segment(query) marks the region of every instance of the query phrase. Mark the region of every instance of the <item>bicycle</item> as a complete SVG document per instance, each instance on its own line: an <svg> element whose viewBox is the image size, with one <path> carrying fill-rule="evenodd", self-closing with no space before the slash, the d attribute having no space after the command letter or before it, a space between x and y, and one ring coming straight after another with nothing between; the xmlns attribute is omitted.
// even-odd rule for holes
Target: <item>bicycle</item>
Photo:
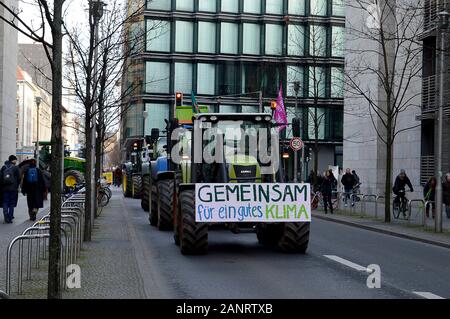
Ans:
<svg viewBox="0 0 450 319"><path fill-rule="evenodd" d="M0 290L0 299L10 299L9 295L4 292Z"/></svg>
<svg viewBox="0 0 450 319"><path fill-rule="evenodd" d="M311 193L311 208L312 210L316 210L319 206L324 209L325 206L322 192L318 191ZM333 195L332 198L332 202L333 210L337 210L338 206L338 200L337 195L335 199Z"/></svg>
<svg viewBox="0 0 450 319"><path fill-rule="evenodd" d="M393 215L395 219L399 219L400 217L400 213L402 213L403 219L409 220L408 219L410 218L410 214L408 206L408 200L406 197L406 191L404 190L399 190L393 201Z"/></svg>

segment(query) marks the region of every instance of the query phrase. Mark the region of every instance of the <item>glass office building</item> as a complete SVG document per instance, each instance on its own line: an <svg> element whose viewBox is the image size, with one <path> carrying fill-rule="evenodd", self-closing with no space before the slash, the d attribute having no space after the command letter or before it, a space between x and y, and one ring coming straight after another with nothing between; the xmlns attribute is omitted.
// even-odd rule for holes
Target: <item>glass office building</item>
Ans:
<svg viewBox="0 0 450 319"><path fill-rule="evenodd" d="M124 90L134 83L138 83L135 93L127 102L128 107L122 123L123 138L149 134L152 128L164 129L164 122L175 102L175 92L184 92L184 104L191 105L191 91L195 94L198 104L209 106L210 112L270 112L270 102L276 99L281 84L289 119L297 115L303 118L302 138L309 143L316 135L312 119L315 108L320 119L318 133L321 143L334 157L328 164L339 164L342 160L343 114L344 25L344 0L153 0L147 2L142 13L142 18L129 29L130 34L143 29L144 42L135 48L131 63L125 74ZM287 132L287 139L292 133L290 127Z"/></svg>

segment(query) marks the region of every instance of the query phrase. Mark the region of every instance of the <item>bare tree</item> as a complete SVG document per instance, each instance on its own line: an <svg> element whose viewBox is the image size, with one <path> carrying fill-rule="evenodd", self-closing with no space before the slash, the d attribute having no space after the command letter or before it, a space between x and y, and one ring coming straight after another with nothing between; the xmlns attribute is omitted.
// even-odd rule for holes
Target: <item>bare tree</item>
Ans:
<svg viewBox="0 0 450 319"><path fill-rule="evenodd" d="M349 55L353 57L348 60L345 79L349 97L358 99L368 105L368 114L375 130L379 141L385 147L385 181L384 185L385 199L385 222L390 222L394 144L398 135L417 126L412 123L406 127L399 127L399 116L416 105L416 100L420 93L420 79L422 68L421 58L422 54L422 47L417 38L422 30L423 0L354 0L347 5L355 10L368 19L363 25L346 25L347 32L353 43L359 43L348 50ZM366 79L373 79L374 83Z"/></svg>
<svg viewBox="0 0 450 319"><path fill-rule="evenodd" d="M52 176L51 187L52 191L50 213L49 265L48 272L48 298L51 299L61 298L60 270L61 262L61 207L63 151L62 132L62 49L63 34L62 30L63 20L63 10L64 0L55 0L51 1L41 0L35 0L34 3L38 9L40 14L40 23L36 28L21 18L20 11L2 0L0 4L8 15L0 16L1 19L24 35L36 42L42 44L44 48L52 70L52 130L51 139L52 151L51 172ZM51 43L46 40L47 32L47 28L50 28L51 38Z"/></svg>

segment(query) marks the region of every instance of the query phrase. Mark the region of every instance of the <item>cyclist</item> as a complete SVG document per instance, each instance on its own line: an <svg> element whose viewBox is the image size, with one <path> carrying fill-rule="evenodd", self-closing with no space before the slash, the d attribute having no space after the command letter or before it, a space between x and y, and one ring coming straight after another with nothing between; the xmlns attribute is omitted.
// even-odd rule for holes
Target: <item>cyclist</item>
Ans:
<svg viewBox="0 0 450 319"><path fill-rule="evenodd" d="M404 169L401 169L400 173L396 178L393 188L393 192L396 196L394 200L394 205L397 206L402 202L405 206L403 207L406 208L406 202L407 200L405 194L406 186L408 186L411 192L414 192L413 187ZM403 214L405 215L405 213L403 210Z"/></svg>

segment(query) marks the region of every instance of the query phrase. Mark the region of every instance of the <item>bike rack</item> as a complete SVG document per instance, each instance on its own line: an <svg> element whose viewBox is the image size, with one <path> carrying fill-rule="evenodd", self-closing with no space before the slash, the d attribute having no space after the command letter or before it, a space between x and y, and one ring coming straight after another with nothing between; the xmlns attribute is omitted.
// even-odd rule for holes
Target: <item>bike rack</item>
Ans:
<svg viewBox="0 0 450 319"><path fill-rule="evenodd" d="M366 203L368 202L372 202L376 203L377 199L377 195L373 194L369 194L367 195L363 195L362 200L361 211L365 211L363 212L366 213ZM372 198L375 200L373 201L367 201L368 198ZM375 216L377 216L377 214L375 211Z"/></svg>
<svg viewBox="0 0 450 319"><path fill-rule="evenodd" d="M426 222L425 207L425 201L422 199L412 199L414 200L409 200L408 204L409 212L409 217L408 222L410 222L410 218L412 214L412 203L422 203L424 209L422 213L422 226L425 226Z"/></svg>

